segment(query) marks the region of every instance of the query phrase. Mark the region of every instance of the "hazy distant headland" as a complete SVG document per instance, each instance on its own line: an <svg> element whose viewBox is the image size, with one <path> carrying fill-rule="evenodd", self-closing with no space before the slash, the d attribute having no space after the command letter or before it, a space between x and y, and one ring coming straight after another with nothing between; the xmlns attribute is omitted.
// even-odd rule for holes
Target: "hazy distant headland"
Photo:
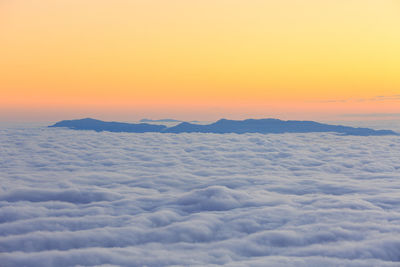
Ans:
<svg viewBox="0 0 400 267"><path fill-rule="evenodd" d="M235 120L221 119L213 123L207 124L198 124L191 122L182 122L174 126L169 127L161 123L166 122L178 122L180 121L171 119L165 120L154 120L144 119L139 123L108 122L89 118L83 119L60 121L48 127L63 127L76 130L93 130L99 132L103 131L116 132L125 132L140 133L149 132L172 133L216 133L220 134L229 133L236 133L240 134L247 133L257 133L268 134L273 133L277 134L284 133L301 133L324 132L332 132L345 135L368 136L400 135L392 130L376 130L368 128L362 128L338 125L333 125L309 121L301 121L291 120L285 121L277 119L257 119ZM162 124L153 124L155 122Z"/></svg>
<svg viewBox="0 0 400 267"><path fill-rule="evenodd" d="M145 118L140 120L141 123L155 123L153 122L162 123L180 123L184 121L173 119L157 119L159 120L147 119Z"/></svg>

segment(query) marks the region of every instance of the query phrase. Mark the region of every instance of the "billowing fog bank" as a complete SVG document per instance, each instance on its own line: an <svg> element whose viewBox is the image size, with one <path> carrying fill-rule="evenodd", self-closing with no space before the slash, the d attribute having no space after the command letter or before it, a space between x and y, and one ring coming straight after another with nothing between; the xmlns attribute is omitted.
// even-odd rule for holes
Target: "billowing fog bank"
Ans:
<svg viewBox="0 0 400 267"><path fill-rule="evenodd" d="M79 131L51 128L32 128L28 129L0 129L0 266L65 266L84 265L158 266L173 265L191 266L218 265L241 266L400 266L400 136L363 137L328 134L190 134L144 133L140 134Z"/></svg>

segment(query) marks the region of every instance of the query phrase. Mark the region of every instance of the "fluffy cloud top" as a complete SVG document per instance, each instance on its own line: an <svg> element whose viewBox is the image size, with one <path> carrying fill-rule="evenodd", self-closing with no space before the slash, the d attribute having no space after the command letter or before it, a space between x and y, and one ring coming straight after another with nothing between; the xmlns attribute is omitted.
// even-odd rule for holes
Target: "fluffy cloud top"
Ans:
<svg viewBox="0 0 400 267"><path fill-rule="evenodd" d="M50 128L16 129L0 129L0 266L161 266L170 265L287 266L399 266L400 260L400 138L396 136L372 137L338 136L333 134L281 134L273 135L251 134L174 134L146 133L142 134L77 131Z"/></svg>

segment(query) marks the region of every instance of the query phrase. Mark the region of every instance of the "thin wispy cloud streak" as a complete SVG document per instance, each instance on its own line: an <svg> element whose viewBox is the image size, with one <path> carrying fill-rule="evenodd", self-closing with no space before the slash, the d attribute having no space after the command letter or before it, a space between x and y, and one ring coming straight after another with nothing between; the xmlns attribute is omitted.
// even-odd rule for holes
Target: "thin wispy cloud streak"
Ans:
<svg viewBox="0 0 400 267"><path fill-rule="evenodd" d="M149 133L119 133L84 131L42 127L26 129L20 128L0 129L0 266L164 266L168 265L187 266L225 265L230 266L372 266L398 266L400 262L400 136L343 136L327 133L287 134L265 135L261 134Z"/></svg>
<svg viewBox="0 0 400 267"><path fill-rule="evenodd" d="M357 98L337 99L333 99L316 101L314 102L323 103L338 103L357 102L368 102L387 101L399 101L400 99L400 94L397 94L393 95L381 95L369 98ZM315 101L310 101L313 102Z"/></svg>
<svg viewBox="0 0 400 267"><path fill-rule="evenodd" d="M338 116L345 117L359 117L372 118L376 118L393 117L400 117L400 113L355 113L351 114L352 113L348 114L342 114Z"/></svg>

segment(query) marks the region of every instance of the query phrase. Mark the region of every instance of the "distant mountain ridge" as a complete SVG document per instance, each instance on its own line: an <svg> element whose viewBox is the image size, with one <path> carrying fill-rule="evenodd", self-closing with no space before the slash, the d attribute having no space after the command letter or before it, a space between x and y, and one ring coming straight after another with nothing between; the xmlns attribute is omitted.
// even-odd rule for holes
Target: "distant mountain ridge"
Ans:
<svg viewBox="0 0 400 267"><path fill-rule="evenodd" d="M236 133L240 134L247 133L260 133L264 134L273 133L300 133L323 132L333 132L346 135L369 136L398 135L400 134L390 130L375 130L368 128L358 128L346 126L325 124L312 121L299 121L291 120L285 121L277 119L257 119L235 120L221 119L213 123L204 125L191 123L187 122L183 122L175 126L169 127L162 125L143 123L135 123L109 122L88 118L83 119L60 121L48 127L64 127L76 130L93 130L98 132L102 131L119 132L127 132L140 133L149 132L172 133L216 133L220 134L229 133Z"/></svg>

